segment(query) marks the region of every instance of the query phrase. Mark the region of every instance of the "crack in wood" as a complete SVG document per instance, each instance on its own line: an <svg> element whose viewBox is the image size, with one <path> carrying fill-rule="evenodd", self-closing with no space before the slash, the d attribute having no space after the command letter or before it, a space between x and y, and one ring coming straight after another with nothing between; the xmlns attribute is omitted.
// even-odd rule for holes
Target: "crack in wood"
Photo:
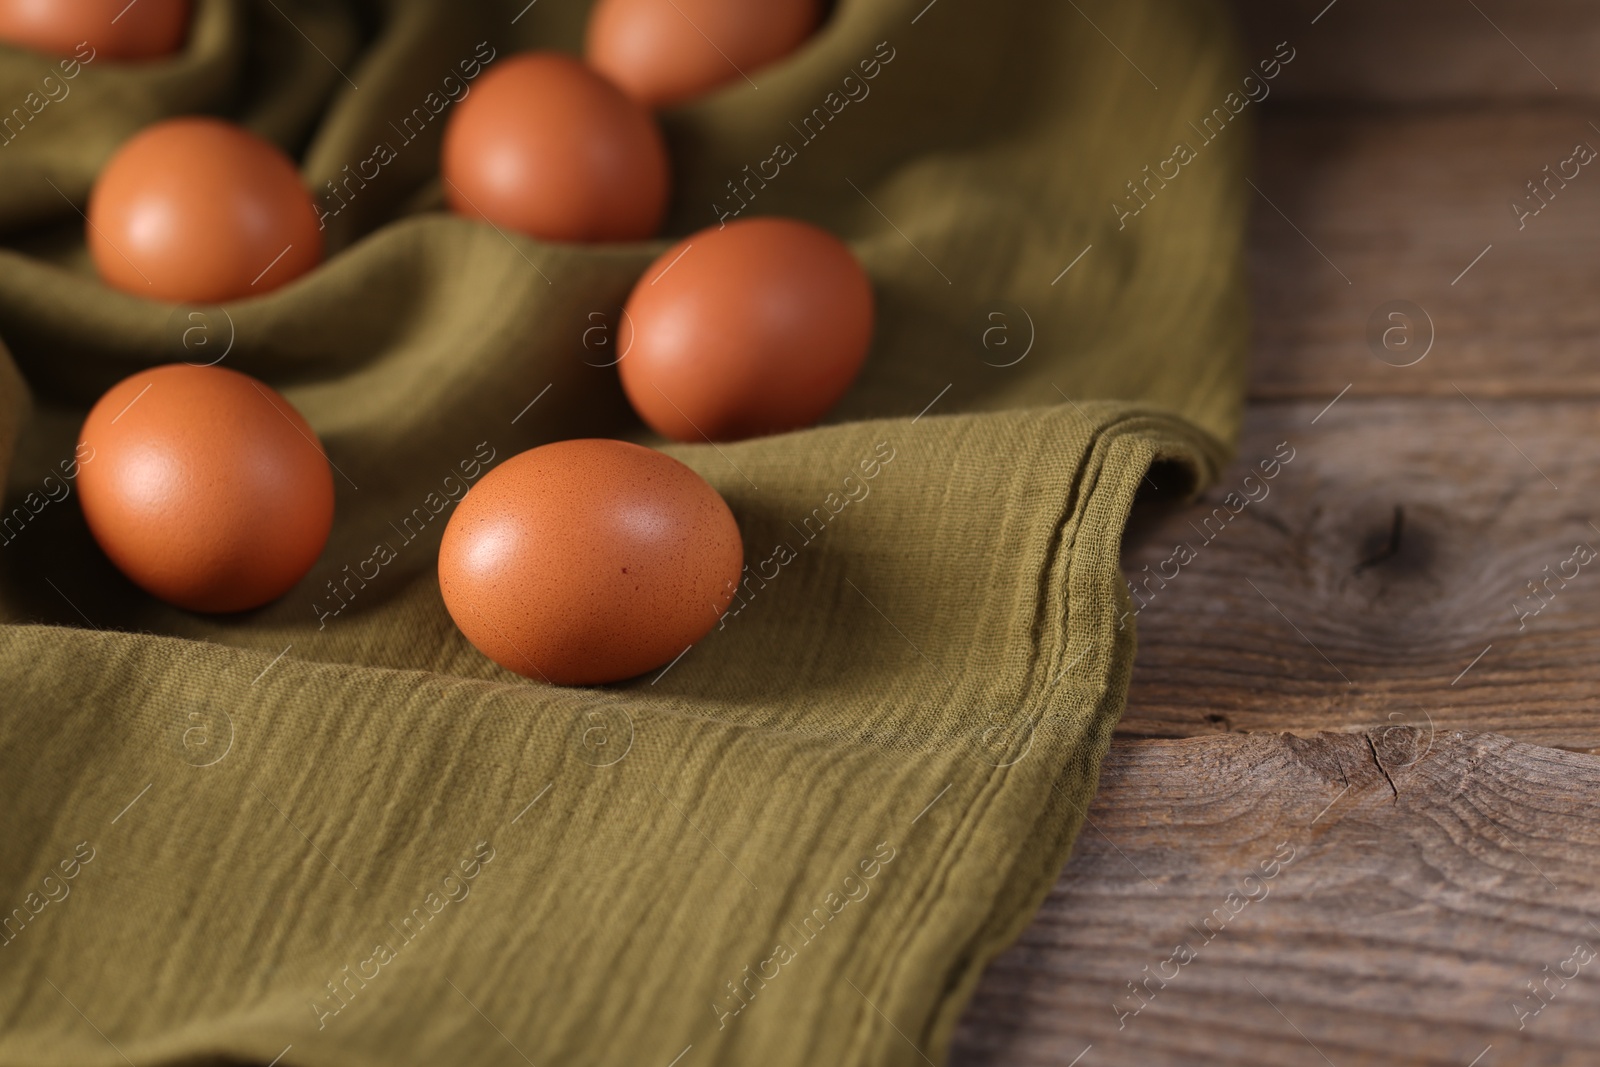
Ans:
<svg viewBox="0 0 1600 1067"><path fill-rule="evenodd" d="M1384 764L1378 752L1377 747L1370 734L1362 734L1363 738L1367 744L1374 761L1393 791L1395 801L1397 801L1399 793L1393 778Z"/></svg>

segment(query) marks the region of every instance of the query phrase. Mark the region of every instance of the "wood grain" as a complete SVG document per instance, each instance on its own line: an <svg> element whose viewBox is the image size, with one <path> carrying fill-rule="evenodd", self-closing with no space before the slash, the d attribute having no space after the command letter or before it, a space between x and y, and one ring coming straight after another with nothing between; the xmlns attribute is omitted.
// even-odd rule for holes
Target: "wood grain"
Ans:
<svg viewBox="0 0 1600 1067"><path fill-rule="evenodd" d="M1402 6L1369 0L1240 0L1248 59L1290 39L1298 54L1263 111L1251 258L1257 330L1250 405L1238 460L1203 500L1142 499L1124 541L1124 571L1139 584L1139 647L1129 702L1077 851L1031 928L987 972L957 1035L951 1062L961 1065L1428 1065L1474 1067L1600 1063L1600 956L1600 796L1600 662L1600 558L1577 564L1579 543L1600 548L1600 361L1600 255L1600 169L1588 164L1522 219L1510 206L1580 141L1600 148L1599 15L1576 0L1423 0ZM1408 301L1409 350L1382 344L1390 301Z"/></svg>
<svg viewBox="0 0 1600 1067"><path fill-rule="evenodd" d="M1564 105L1446 112L1268 111L1251 248L1257 322L1251 406L1237 464L1193 506L1141 504L1125 542L1125 573L1143 585L1139 654L1122 735L1167 738L1230 730L1353 730L1401 720L1506 734L1529 742L1600 751L1595 642L1600 635L1600 581L1568 564L1577 543L1600 544L1595 463L1600 407L1600 255L1600 173L1583 173L1517 232L1505 203L1541 146L1558 145L1588 126L1583 110ZM1219 534L1215 508L1285 440L1298 458ZM1367 326L1377 308L1395 299L1412 300L1425 314L1408 313L1412 344L1434 343L1424 354L1370 343ZM1197 556L1166 583L1159 576L1178 545L1193 546Z"/></svg>
<svg viewBox="0 0 1600 1067"><path fill-rule="evenodd" d="M1351 102L1422 104L1537 100L1545 98L1600 95L1600 70L1593 62L1600 35L1592 4L1579 0L1331 0L1240 0L1235 4L1250 56L1270 55L1276 42L1289 40L1299 52L1277 91L1281 98Z"/></svg>
<svg viewBox="0 0 1600 1067"><path fill-rule="evenodd" d="M1580 141L1600 151L1600 109L1571 104L1449 111L1272 110L1270 100L1263 120L1251 254L1257 332L1251 394L1255 399L1329 398L1349 384L1354 395L1452 395L1455 383L1475 396L1600 397L1600 302L1593 300L1600 278L1600 161L1565 166L1573 180L1540 187L1549 203L1531 196L1526 184L1565 164ZM1401 367L1425 350L1392 351L1369 341L1369 319L1393 300L1411 301L1427 314L1413 317L1410 335L1418 347L1433 342L1421 362ZM1389 338L1397 349L1406 338L1405 323L1378 315L1379 322L1403 327ZM1514 199L1535 216L1512 213Z"/></svg>
<svg viewBox="0 0 1600 1067"><path fill-rule="evenodd" d="M1025 936L990 967L957 1036L952 1063L1100 1067L1411 1064L1462 1067L1600 1063L1600 958L1570 963L1579 944L1600 953L1600 760L1482 735L1427 733L1399 726L1360 735L1249 736L1120 743L1113 748L1076 855ZM1193 951L1186 963L1167 963L1180 943ZM1544 1000L1527 991L1555 971ZM1151 975L1142 998L1130 990Z"/></svg>
<svg viewBox="0 0 1600 1067"><path fill-rule="evenodd" d="M1526 741L1584 750L1600 749L1600 716L1593 701L1600 684L1600 558L1570 564L1580 543L1600 553L1600 473L1594 401L1496 401L1457 394L1440 399L1361 399L1257 405L1249 411L1239 459L1199 504L1140 505L1125 539L1124 572L1135 581L1139 647L1122 736L1169 737L1244 730L1357 731L1399 722L1504 734ZM1268 481L1258 469L1286 443L1294 456ZM1178 545L1193 548L1194 559L1179 568L1172 562Z"/></svg>

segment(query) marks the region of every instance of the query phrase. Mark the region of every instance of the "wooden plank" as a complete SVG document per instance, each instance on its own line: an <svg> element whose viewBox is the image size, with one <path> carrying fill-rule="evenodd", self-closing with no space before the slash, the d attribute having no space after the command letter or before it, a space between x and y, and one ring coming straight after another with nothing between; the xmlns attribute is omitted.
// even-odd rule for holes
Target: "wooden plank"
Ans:
<svg viewBox="0 0 1600 1067"><path fill-rule="evenodd" d="M1600 550L1600 468L1595 465L1595 401L1497 401L1458 394L1437 400L1344 398L1324 409L1333 396L1250 408L1238 460L1200 503L1139 506L1124 542L1124 571L1135 584L1139 649L1121 734L1148 737L1190 736L1232 730L1355 730L1399 722L1504 734L1534 743L1600 751L1600 716L1593 708L1600 685L1600 561L1578 545Z"/></svg>
<svg viewBox="0 0 1600 1067"><path fill-rule="evenodd" d="M1600 760L1481 735L1435 734L1398 727L1365 735L1224 737L1114 744L1076 853L1030 930L989 968L956 1037L953 1064L1174 1067L1392 1064L1489 1067L1600 1063L1600 855Z"/></svg>
<svg viewBox="0 0 1600 1067"><path fill-rule="evenodd" d="M1600 94L1600 71L1592 60L1600 41L1600 10L1581 0L1340 0L1239 0L1236 6L1250 55L1269 55L1277 41L1291 40L1299 54L1277 90L1284 98L1416 104L1446 102L1523 100Z"/></svg>
<svg viewBox="0 0 1600 1067"><path fill-rule="evenodd" d="M1251 248L1257 331L1252 391L1253 398L1326 398L1353 383L1353 394L1452 396L1455 384L1479 396L1600 396L1600 301L1593 300L1600 276L1600 157L1584 166L1572 160L1579 142L1600 151L1600 110L1572 104L1492 110L1387 112L1272 110L1270 100L1264 114ZM1392 320L1383 308L1399 299L1426 312ZM1541 193L1549 202L1529 194L1528 183L1538 180ZM1373 344L1368 323L1381 323Z"/></svg>
<svg viewBox="0 0 1600 1067"><path fill-rule="evenodd" d="M967 1065L1439 1064L1452 1067L1600 1063L1600 894L1595 871L1600 761L1527 742L1600 752L1593 649L1600 630L1600 575L1580 544L1600 546L1592 443L1600 404L1600 311L1591 297L1600 278L1600 178L1586 165L1516 213L1510 204L1582 142L1600 146L1583 94L1600 95L1600 11L1571 1L1381 4L1368 0L1243 1L1250 56L1288 38L1299 53L1265 109L1251 260L1258 326L1252 397L1239 459L1202 502L1141 501L1124 544L1125 571L1138 582L1140 646L1129 703L1077 852L1034 924L989 970L957 1035L952 1063ZM1382 344L1382 328L1412 326L1411 351ZM1399 300L1412 302L1409 322L1384 317ZM1238 730L1314 732L1306 739Z"/></svg>

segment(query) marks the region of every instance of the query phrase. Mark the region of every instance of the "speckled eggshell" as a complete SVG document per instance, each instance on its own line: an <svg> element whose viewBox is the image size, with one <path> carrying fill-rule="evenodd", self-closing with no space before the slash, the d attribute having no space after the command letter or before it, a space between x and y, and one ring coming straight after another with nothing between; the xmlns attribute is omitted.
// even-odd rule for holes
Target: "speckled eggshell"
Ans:
<svg viewBox="0 0 1600 1067"><path fill-rule="evenodd" d="M839 401L859 373L870 347L874 322L874 299L870 280L848 246L828 232L799 220L766 217L741 220L694 234L665 251L641 276L627 302L618 335L619 373L626 394L640 417L660 434L677 441L730 440L797 429L812 425Z"/></svg>
<svg viewBox="0 0 1600 1067"><path fill-rule="evenodd" d="M583 685L622 680L666 664L711 630L728 606L742 573L743 546L737 523L718 492L687 466L660 452L617 440L581 439L550 444L518 454L485 475L458 504L442 538L438 575L445 606L462 632L483 653L508 670L556 684Z"/></svg>
<svg viewBox="0 0 1600 1067"><path fill-rule="evenodd" d="M74 55L81 60L151 60L174 54L182 45L188 32L191 4L186 0L81 0L0 0L0 40L46 53L60 55Z"/></svg>
<svg viewBox="0 0 1600 1067"><path fill-rule="evenodd" d="M90 194L85 238L98 273L111 286L133 294L172 302L217 303L266 293L313 269L321 260L323 244L313 200L292 161L280 148L239 126L213 118L187 117L162 121L146 128L120 146L103 168Z"/></svg>
<svg viewBox="0 0 1600 1067"><path fill-rule="evenodd" d="M196 612L231 612L256 607L279 597L303 577L323 549L332 525L334 493L329 465L316 434L298 411L273 389L245 374L222 368L174 364L140 372L112 387L91 410L79 435L79 497L91 533L113 563L135 583L162 600Z"/></svg>
<svg viewBox="0 0 1600 1067"><path fill-rule="evenodd" d="M818 25L820 0L599 0L591 10L584 51L589 63L639 101L656 108L683 102L730 83L744 84L744 78L797 49Z"/></svg>
<svg viewBox="0 0 1600 1067"><path fill-rule="evenodd" d="M667 206L671 172L664 139L651 112L575 58L554 52L531 52L500 59L452 109L443 139L441 169L445 197L453 212L545 240L594 242L636 240L652 236L660 226Z"/></svg>

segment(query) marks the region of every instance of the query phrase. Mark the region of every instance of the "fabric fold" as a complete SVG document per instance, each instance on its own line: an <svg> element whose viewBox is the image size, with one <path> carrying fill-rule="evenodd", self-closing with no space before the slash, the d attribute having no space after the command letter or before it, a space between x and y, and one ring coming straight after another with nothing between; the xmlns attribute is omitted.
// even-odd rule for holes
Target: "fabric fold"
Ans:
<svg viewBox="0 0 1600 1067"><path fill-rule="evenodd" d="M791 566L664 675L612 690L582 691L305 660L151 635L26 626L7 629L6 657L33 665L14 681L2 748L27 781L9 800L20 828L0 863L19 902L82 842L95 858L2 947L7 1063L114 1062L118 1054L77 1016L77 1004L136 1062L179 1062L207 1052L268 1060L290 1042L303 1062L388 1063L395 1048L415 1062L498 1062L506 1047L476 1007L535 1061L602 1063L672 1056L691 1044L705 1063L920 1063L884 1015L929 1052L942 1047L972 981L1048 888L1091 796L1098 763L1126 692L1133 631L1116 623L1126 598L1110 553L1147 466L1160 458L1187 464L1198 478L1220 457L1174 420L1095 403L1088 421L1070 409L856 424L809 432L845 457L893 442L872 493L796 553ZM726 666L757 651L739 636L771 627L817 597L829 600L825 626L853 653L802 687L818 695L797 715L791 693L760 700ZM873 553L884 527L943 503L949 484L905 471L920 462L956 483L1004 485L963 517L972 539L942 538L896 564ZM965 570L977 590L958 619L918 578ZM727 457L757 477L774 474L753 460L761 445L739 445ZM768 655L752 667L771 674L807 670ZM725 485L747 527L779 529L777 518L753 518ZM873 693L869 708L830 690Z"/></svg>
<svg viewBox="0 0 1600 1067"><path fill-rule="evenodd" d="M92 61L0 154L0 459L10 455L0 528L0 796L12 826L0 839L0 1064L413 1063L908 1064L937 1061L983 965L1021 930L1068 855L1126 694L1135 641L1117 550L1129 508L1154 466L1163 492L1198 492L1225 463L1242 402L1246 330L1241 252L1248 128L1228 128L1130 220L1115 203L1234 87L1232 36L1217 8L1165 0L1044 7L844 0L797 55L664 118L677 184L667 230L658 241L608 246L549 245L438 212L437 137L471 69L530 46L578 49L583 7L201 2L185 54L144 68ZM456 502L494 464L526 448L572 436L618 436L666 448L718 488L741 524L748 564L735 602L707 637L659 671L604 689L556 689L503 672L456 632L438 594L435 550ZM309 418L335 466L335 529L313 572L275 604L234 616L196 616L152 601L115 572L89 536L76 501L77 428L97 395L133 370L170 361L218 362L269 381ZM615 315L640 271L673 240L728 217L765 213L805 217L847 239L872 276L880 317L866 370L825 426L757 441L663 446L630 413L616 380ZM106 290L88 266L77 208L115 144L154 118L199 109L244 121L296 154L326 216L331 258L281 291L218 307L172 306ZM20 100L49 61L0 52L0 91ZM395 159L371 174L377 139ZM775 145L794 150L773 178Z"/></svg>

